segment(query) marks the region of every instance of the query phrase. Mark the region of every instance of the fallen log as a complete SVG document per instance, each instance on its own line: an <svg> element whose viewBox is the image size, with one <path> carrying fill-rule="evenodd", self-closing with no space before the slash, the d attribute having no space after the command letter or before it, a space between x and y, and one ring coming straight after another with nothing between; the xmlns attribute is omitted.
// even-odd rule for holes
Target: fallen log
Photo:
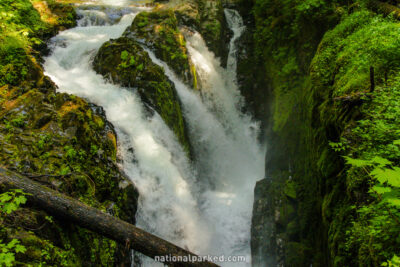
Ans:
<svg viewBox="0 0 400 267"><path fill-rule="evenodd" d="M369 99L373 98L373 94L372 96L369 92L358 92L354 93L341 96L335 97L332 99L336 102L339 102L345 104L352 104L354 105L361 104L365 101L369 100Z"/></svg>
<svg viewBox="0 0 400 267"><path fill-rule="evenodd" d="M37 183L25 177L2 168L0 168L0 186L9 189L21 189L28 194L28 200L32 202L39 208L44 210L55 217L69 221L125 245L129 244L130 248L152 258L159 257L166 264L170 266L219 266L213 263L203 260L196 255L173 244L132 225L72 198Z"/></svg>

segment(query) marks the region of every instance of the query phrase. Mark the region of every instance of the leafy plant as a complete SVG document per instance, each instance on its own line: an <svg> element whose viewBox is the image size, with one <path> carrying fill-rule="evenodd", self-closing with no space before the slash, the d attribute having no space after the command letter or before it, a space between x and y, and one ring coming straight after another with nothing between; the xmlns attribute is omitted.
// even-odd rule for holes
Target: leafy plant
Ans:
<svg viewBox="0 0 400 267"><path fill-rule="evenodd" d="M0 239L0 266L13 266L13 265L15 261L15 254L18 253L24 253L26 250L25 246L21 245L19 240L15 239L12 239L11 241L6 244L7 243L3 243Z"/></svg>
<svg viewBox="0 0 400 267"><path fill-rule="evenodd" d="M371 257L376 263L381 255L389 259L388 253L383 248L382 243L400 243L400 238L395 239L393 235L400 232L400 168L396 166L390 161L384 158L377 156L369 160L361 159L356 159L345 156L346 163L355 168L363 169L366 174L370 177L374 184L370 187L369 192L372 197L376 199L376 203L372 203L369 205L365 205L359 208L358 213L370 223L365 228L364 233L357 231L362 231L363 227L357 223L353 222L354 226L353 231L347 233L351 234L350 243L355 242L362 243L363 238L358 239L354 239L355 236L367 236L369 239L369 247L372 248ZM396 255L392 260L387 262L383 262L381 266L398 266L393 264L399 261Z"/></svg>
<svg viewBox="0 0 400 267"><path fill-rule="evenodd" d="M21 190L19 189L14 189L14 190L0 194L0 213L10 214L11 213L17 210L21 204L25 204L27 200L26 195L28 195Z"/></svg>
<svg viewBox="0 0 400 267"><path fill-rule="evenodd" d="M135 65L136 63L135 57L133 55L129 56L129 52L125 50L121 52L121 60L122 60L119 66L123 68L127 68Z"/></svg>
<svg viewBox="0 0 400 267"><path fill-rule="evenodd" d="M121 52L121 60L125 61L126 60L127 60L129 55L128 51L125 50Z"/></svg>
<svg viewBox="0 0 400 267"><path fill-rule="evenodd" d="M14 189L14 190L0 194L0 215L8 215L17 210L21 204L25 204L27 200L26 195L28 195L19 189ZM20 253L24 253L26 250L25 246L21 245L19 240L13 239L7 243L3 243L0 239L0 266L12 266L15 261L15 254Z"/></svg>

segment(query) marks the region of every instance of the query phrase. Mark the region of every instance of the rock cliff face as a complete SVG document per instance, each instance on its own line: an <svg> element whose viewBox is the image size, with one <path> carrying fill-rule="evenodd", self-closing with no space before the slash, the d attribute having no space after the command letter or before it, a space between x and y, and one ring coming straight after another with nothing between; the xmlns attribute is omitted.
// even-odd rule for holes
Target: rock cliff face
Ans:
<svg viewBox="0 0 400 267"><path fill-rule="evenodd" d="M179 25L192 28L201 33L211 51L215 53L215 55L221 59L222 66L225 66L227 62L227 58L229 51L229 44L231 33L228 27L223 9L223 1L219 0L179 0L175 1L169 1L163 6L160 8L168 8L173 9Z"/></svg>
<svg viewBox="0 0 400 267"><path fill-rule="evenodd" d="M263 122L268 149L266 161L266 178L256 185L252 229L253 266L378 266L396 258L398 239L392 238L393 232L400 232L395 218L387 213L396 213L395 204L383 204L381 193L376 193L371 187L380 183L374 175L369 175L370 170L362 170L352 158L366 160L370 166L378 166L373 161L374 157L390 159L392 168L399 159L392 144L398 138L387 131L397 126L397 120L383 119L397 113L397 108L387 109L396 93L398 70L394 65L397 60L395 33L399 22L379 16L376 12L384 11L366 1L353 1L347 4L337 1L305 2L257 0L252 8L253 15L246 13L245 2L236 3L247 19L249 32L242 37L242 49L238 69L239 80L243 94L250 105L249 109ZM382 229L379 221L384 219L390 227Z"/></svg>
<svg viewBox="0 0 400 267"><path fill-rule="evenodd" d="M56 87L52 81L43 74L41 55L37 50L46 52L47 48L43 41L61 29L75 25L76 15L72 7L58 4L48 4L42 1L35 2L35 7L43 13L39 14L29 1L22 0L14 2L14 18L19 19L20 12L24 17L28 12L31 16L15 25L13 21L7 21L9 30L24 26L29 35L27 39L15 39L9 31L2 34L2 43L0 47L1 58L0 117L0 164L4 167L22 174L42 184L64 193L134 224L138 193L133 185L117 167L117 141L113 127L106 119L102 109L76 96L56 93ZM26 252L16 254L17 260L23 265L80 266L111 265L129 262L129 253L113 241L61 220L53 218L31 206L26 206L8 215L2 213L0 223L0 240L7 242L15 238L27 248ZM40 20L40 15L48 21ZM0 8L8 8L0 4ZM20 42L27 46L19 46ZM9 54L3 58L3 53Z"/></svg>

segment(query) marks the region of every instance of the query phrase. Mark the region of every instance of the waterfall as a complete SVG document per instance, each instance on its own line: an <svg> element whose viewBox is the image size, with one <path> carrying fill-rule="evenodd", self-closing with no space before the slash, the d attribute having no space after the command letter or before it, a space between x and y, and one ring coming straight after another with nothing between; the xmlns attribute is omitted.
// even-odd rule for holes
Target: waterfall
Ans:
<svg viewBox="0 0 400 267"><path fill-rule="evenodd" d="M138 226L167 240L201 255L247 256L247 262L234 264L231 262L217 263L224 266L248 266L250 262L250 225L254 186L256 181L264 177L264 148L257 142L258 126L250 117L240 111L243 104L236 82L236 48L235 41L240 35L243 28L239 14L231 9L225 11L228 22L234 33L231 44L227 70L220 67L220 63L207 48L200 34L194 33L187 36L188 51L198 71L204 88L202 96L197 92L180 81L169 67L148 50L149 55L155 63L164 67L166 74L174 83L183 106L183 112L189 128L189 135L195 155L195 162L190 162L173 133L166 125L158 114L148 118L139 97L135 91L105 82L103 78L92 70L91 61L102 44L109 39L119 37L127 26L131 24L134 16L145 8L129 7L129 13L126 7L110 6L106 9L92 11L87 5L80 12L81 18L76 28L64 31L52 39L51 45L53 53L44 62L45 71L59 87L58 91L77 95L104 108L107 118L115 127L118 136L119 154L122 160L121 167L138 188L140 196L137 217ZM153 267L156 263L145 260L144 264ZM127 2L120 0L118 4Z"/></svg>
<svg viewBox="0 0 400 267"><path fill-rule="evenodd" d="M236 83L237 60L237 47L236 43L241 36L244 32L245 28L242 17L240 15L236 10L229 9L225 9L224 11L227 22L229 27L233 32L233 36L231 39L230 43L228 59L227 64L227 69L231 76L231 79Z"/></svg>

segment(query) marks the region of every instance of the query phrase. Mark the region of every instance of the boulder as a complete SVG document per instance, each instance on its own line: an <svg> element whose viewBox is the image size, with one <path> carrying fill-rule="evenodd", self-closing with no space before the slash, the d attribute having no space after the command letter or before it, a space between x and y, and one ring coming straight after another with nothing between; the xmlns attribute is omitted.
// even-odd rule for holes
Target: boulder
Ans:
<svg viewBox="0 0 400 267"><path fill-rule="evenodd" d="M155 11L149 12L142 12L136 16L131 26L127 28L123 35L124 37L128 37L133 39L152 50L158 58L167 63L177 75L179 77L188 84L193 84L195 74L191 69L191 63L188 57L185 38L178 29L178 21L172 9L156 9Z"/></svg>
<svg viewBox="0 0 400 267"><path fill-rule="evenodd" d="M174 86L165 74L163 68L153 63L148 54L137 41L127 37L122 37L115 40L111 40L102 45L95 58L93 64L94 70L102 75L114 83L137 90L143 101L147 106L156 111L175 134L186 152L190 154L190 147L186 127L182 113L181 105Z"/></svg>

